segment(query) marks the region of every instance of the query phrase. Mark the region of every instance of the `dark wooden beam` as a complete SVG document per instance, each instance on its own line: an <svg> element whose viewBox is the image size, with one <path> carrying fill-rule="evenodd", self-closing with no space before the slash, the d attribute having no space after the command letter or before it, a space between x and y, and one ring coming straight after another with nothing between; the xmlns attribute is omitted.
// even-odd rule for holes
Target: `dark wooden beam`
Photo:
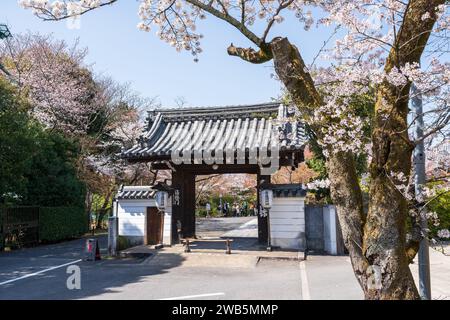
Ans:
<svg viewBox="0 0 450 320"><path fill-rule="evenodd" d="M179 239L177 231L178 224L181 224L181 233L183 237L191 237L195 236L195 176L192 172L188 172L184 170L179 170L172 172L172 187L177 190L179 190L180 200L179 205L174 205L172 209L172 239L174 243L178 243Z"/></svg>
<svg viewBox="0 0 450 320"><path fill-rule="evenodd" d="M261 217L259 213L258 216L258 242L261 244L265 244L267 243L268 235L268 221L267 217ZM258 172L257 179L257 198L258 214L261 209L260 204L260 186L271 182L271 176L269 175L263 175L262 176L260 172Z"/></svg>
<svg viewBox="0 0 450 320"><path fill-rule="evenodd" d="M258 165L240 164L226 164L214 166L212 165L196 164L188 165L182 165L174 166L175 170L181 170L187 172L191 172L197 175L220 174L229 174L233 173L238 174L240 173L255 174L257 173L259 169Z"/></svg>
<svg viewBox="0 0 450 320"><path fill-rule="evenodd" d="M154 155L150 156L140 156L124 157L130 163L147 162L151 162L153 166L154 164L165 168L163 169L170 169L164 162L171 162L171 158L170 155ZM303 151L304 152L303 148L301 149L286 149L280 150L279 155L279 163L286 163L282 165L291 165L292 163L297 164L304 161ZM246 161L245 165L251 165L249 162L249 153L246 151L245 156ZM238 166L242 164L237 164L236 158L237 154L235 154L235 159L233 164L223 164L229 166ZM200 166L211 166L203 162ZM191 162L193 164L186 164L189 165L194 165L194 160L192 157Z"/></svg>

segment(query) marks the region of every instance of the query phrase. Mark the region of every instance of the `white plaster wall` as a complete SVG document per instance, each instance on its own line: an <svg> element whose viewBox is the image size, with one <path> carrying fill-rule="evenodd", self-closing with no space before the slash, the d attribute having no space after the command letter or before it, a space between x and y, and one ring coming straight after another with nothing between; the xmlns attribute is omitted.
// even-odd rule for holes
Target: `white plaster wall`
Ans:
<svg viewBox="0 0 450 320"><path fill-rule="evenodd" d="M118 209L117 213L119 221L118 222L119 236L144 236L146 209L146 208L155 206L154 200L119 200L118 205Z"/></svg>
<svg viewBox="0 0 450 320"><path fill-rule="evenodd" d="M119 200L117 209L118 223L119 236L124 236L143 237L145 233L145 220L147 207L156 207L155 201L152 199L150 200ZM164 214L163 237L163 244L167 245L171 245L172 210L172 201L169 196L168 205Z"/></svg>
<svg viewBox="0 0 450 320"><path fill-rule="evenodd" d="M270 224L271 242L273 246L277 246L288 249L303 249L305 245L304 239L305 235L305 223L304 202L304 198L300 197L288 197L284 198L274 197L272 207L270 210Z"/></svg>
<svg viewBox="0 0 450 320"><path fill-rule="evenodd" d="M336 222L337 224L335 206L331 205L323 206L323 211L324 233L324 248L326 252L333 255L337 255L337 235Z"/></svg>

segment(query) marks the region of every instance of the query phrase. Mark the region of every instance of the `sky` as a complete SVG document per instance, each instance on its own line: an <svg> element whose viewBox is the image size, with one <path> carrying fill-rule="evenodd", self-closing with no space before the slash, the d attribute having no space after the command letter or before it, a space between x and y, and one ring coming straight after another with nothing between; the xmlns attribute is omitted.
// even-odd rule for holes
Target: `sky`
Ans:
<svg viewBox="0 0 450 320"><path fill-rule="evenodd" d="M134 0L121 0L115 5L101 8L82 16L79 30L67 28L67 22L45 22L34 16L30 10L25 10L18 5L17 0L1 0L0 9L0 23L6 23L13 34L30 31L45 34L52 33L54 37L72 43L78 38L81 47L88 47L87 62L96 74L111 76L115 80L122 83L130 83L132 89L140 93L143 97L154 98L165 107L176 106L176 101L182 98L188 106L210 106L248 104L270 101L280 95L281 84L271 76L274 72L272 62L259 65L255 65L227 55L226 48L232 42L237 46L248 47L252 44L232 27L221 21L209 16L197 29L204 35L202 51L197 64L190 53L186 52L179 53L156 36L156 27L148 33L136 29L139 19L137 14L138 2ZM310 63L328 35L318 30L305 32L302 25L292 17L273 29L271 36L286 36L301 48L305 61Z"/></svg>

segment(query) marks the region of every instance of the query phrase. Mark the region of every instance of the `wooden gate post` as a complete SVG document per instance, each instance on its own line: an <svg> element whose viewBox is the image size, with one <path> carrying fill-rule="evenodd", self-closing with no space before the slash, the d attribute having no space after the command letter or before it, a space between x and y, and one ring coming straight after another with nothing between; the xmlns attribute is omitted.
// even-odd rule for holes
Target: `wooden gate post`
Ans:
<svg viewBox="0 0 450 320"><path fill-rule="evenodd" d="M178 167L172 174L173 187L174 187L180 190L180 204L176 207L173 208L172 235L175 240L174 243L178 242L177 225L177 221L181 222L182 235L184 238L191 237L195 237L195 175L190 171L184 170Z"/></svg>
<svg viewBox="0 0 450 320"><path fill-rule="evenodd" d="M269 174L268 176L260 174L259 170L258 169L257 180L257 195L258 217L258 242L261 244L267 244L268 234L268 217L261 217L260 214L261 206L260 191L261 191L260 187L262 184L266 184L270 183L271 179L271 177Z"/></svg>

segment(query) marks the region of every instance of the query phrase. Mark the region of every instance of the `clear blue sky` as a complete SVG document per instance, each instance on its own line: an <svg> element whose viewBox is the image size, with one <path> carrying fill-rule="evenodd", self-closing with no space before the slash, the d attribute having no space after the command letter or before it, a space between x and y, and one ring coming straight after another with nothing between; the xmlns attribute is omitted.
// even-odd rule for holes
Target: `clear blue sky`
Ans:
<svg viewBox="0 0 450 320"><path fill-rule="evenodd" d="M165 106L173 106L176 97L183 97L189 106L205 106L235 104L245 104L269 101L280 94L280 83L270 77L273 72L272 63L254 65L227 55L226 48L232 42L236 45L246 47L252 45L232 27L210 16L197 29L205 36L202 41L204 50L198 63L193 62L192 56L187 52L178 53L171 47L157 38L155 28L149 33L140 31L135 27L139 21L137 14L138 2L131 0L121 0L114 6L98 9L81 17L81 29L75 30L68 29L65 22L44 22L35 17L30 10L24 10L17 4L17 0L2 0L0 6L0 23L7 23L13 33L20 33L29 30L44 34L53 33L54 37L72 43L79 37L81 47L87 47L89 51L87 63L92 64L94 72L111 76L119 82L129 82L134 90L147 97L156 97ZM305 61L310 63L328 35L322 30L315 29L305 33L302 25L293 18L275 27L271 36L288 36L290 40L301 48Z"/></svg>

